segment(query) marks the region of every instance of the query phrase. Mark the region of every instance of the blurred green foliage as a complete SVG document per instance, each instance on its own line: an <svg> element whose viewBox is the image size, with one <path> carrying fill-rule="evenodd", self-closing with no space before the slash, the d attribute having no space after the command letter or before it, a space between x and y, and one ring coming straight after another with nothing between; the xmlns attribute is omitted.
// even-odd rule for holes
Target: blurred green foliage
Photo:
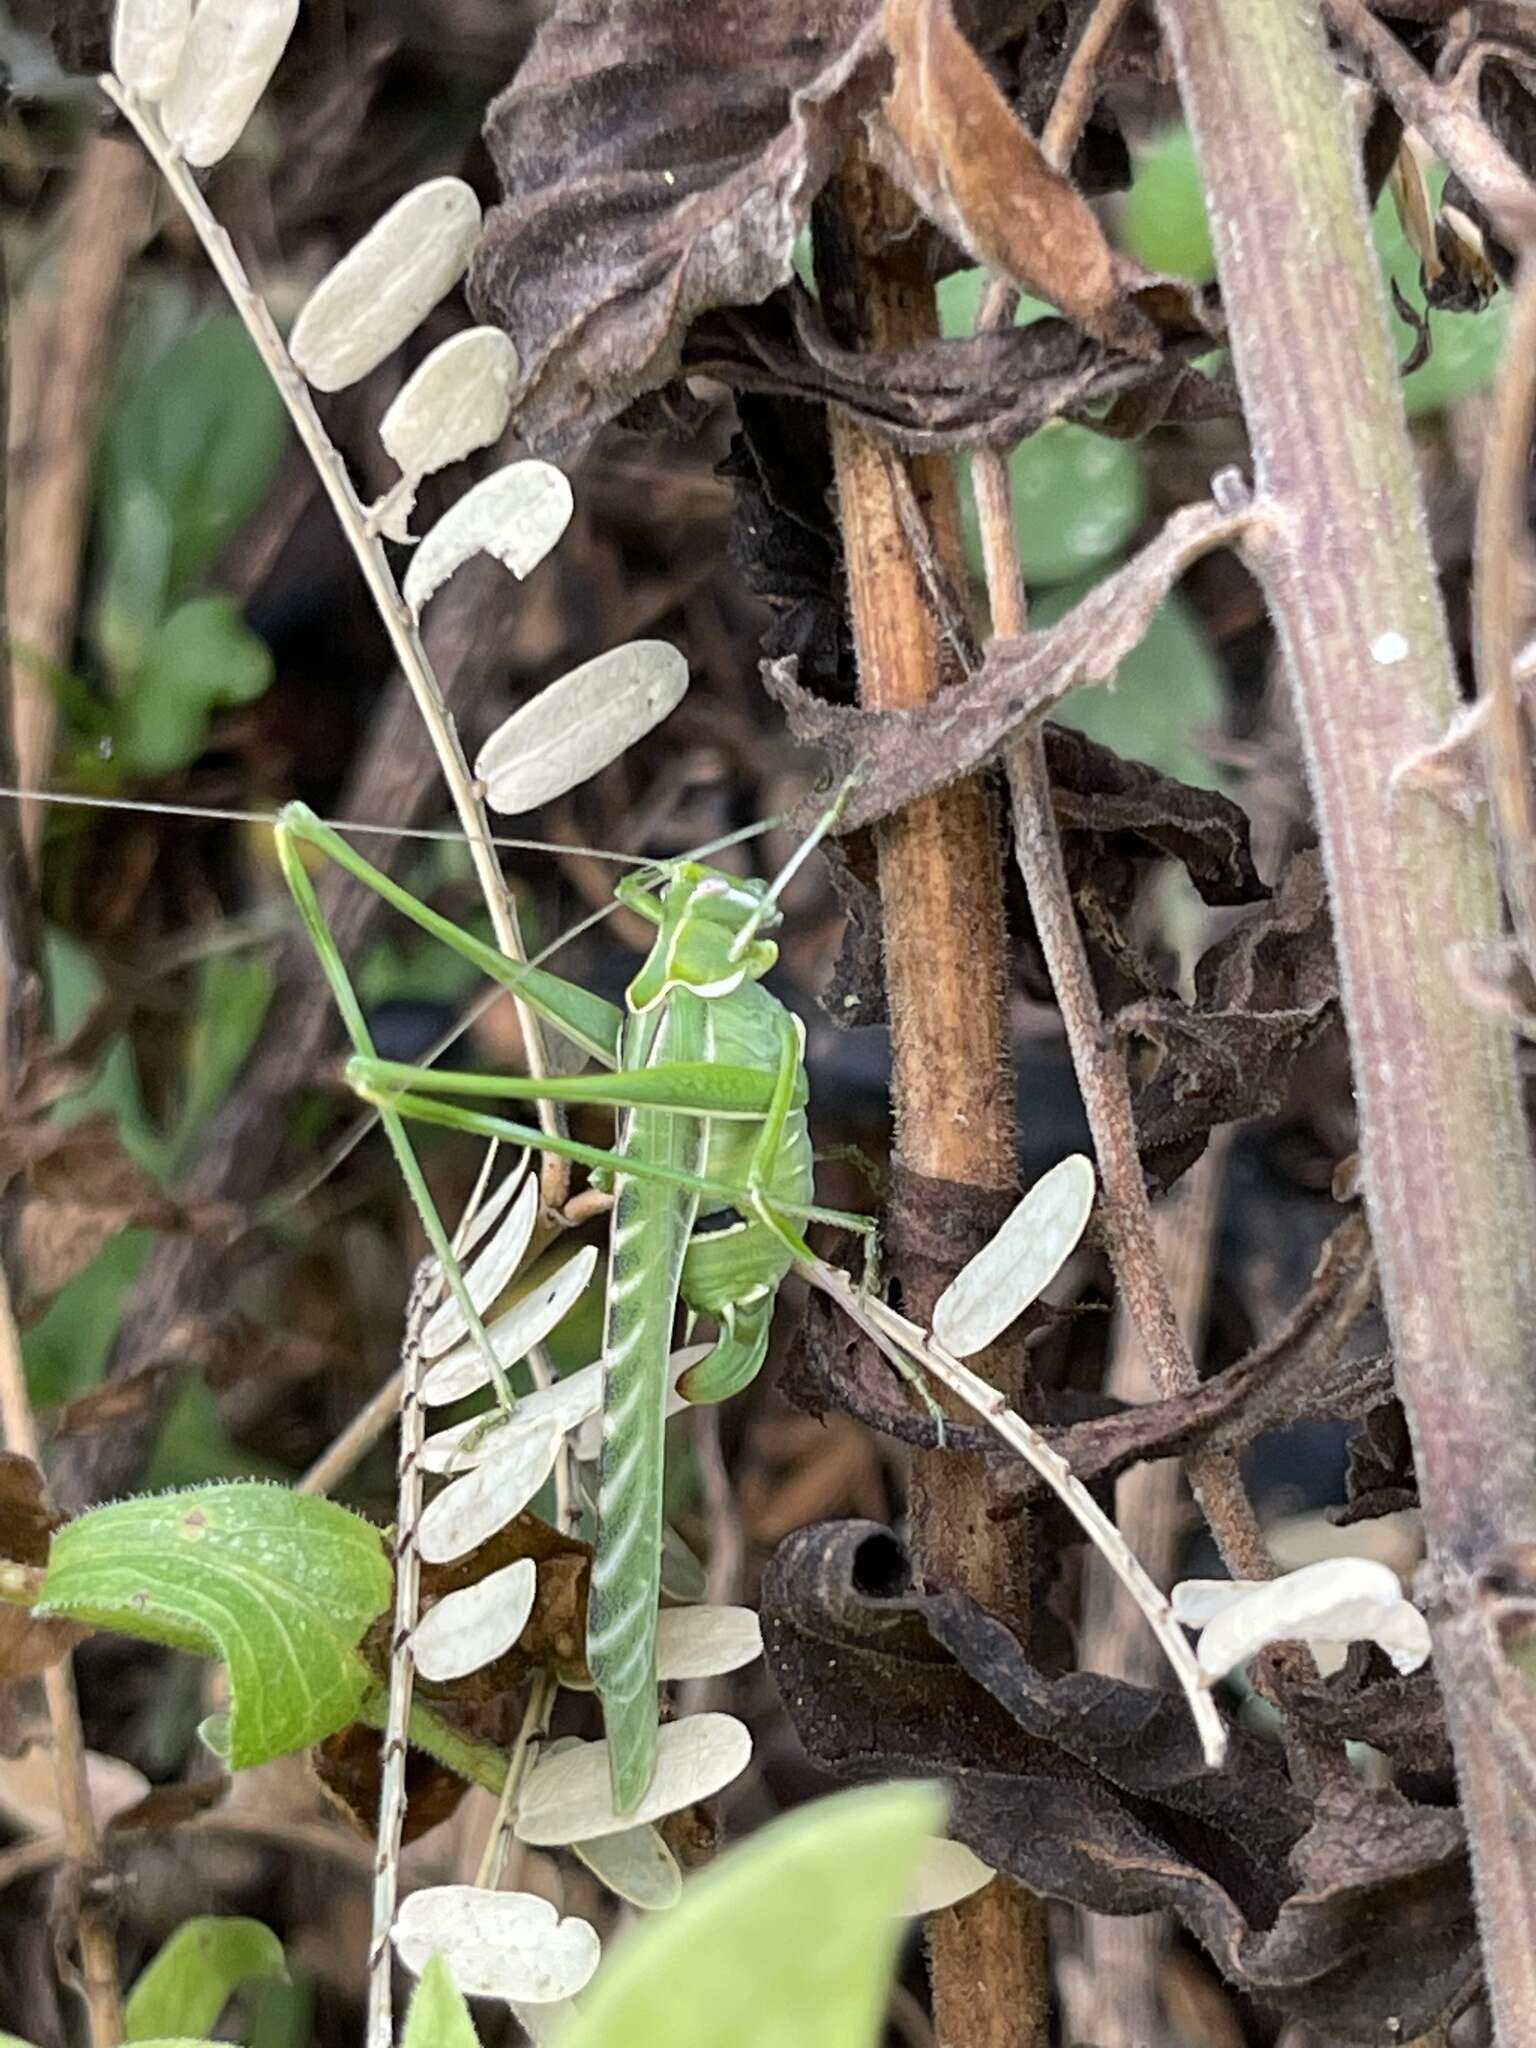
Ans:
<svg viewBox="0 0 1536 2048"><path fill-rule="evenodd" d="M81 738L114 761L119 776L166 774L190 764L203 749L213 712L259 697L272 681L272 655L228 597L199 594L196 585L261 504L282 460L287 426L282 402L238 318L227 314L184 334L127 376L114 399L98 452L95 479L96 596L92 634L107 690ZM82 723L82 696L77 689L66 703L66 715Z"/></svg>

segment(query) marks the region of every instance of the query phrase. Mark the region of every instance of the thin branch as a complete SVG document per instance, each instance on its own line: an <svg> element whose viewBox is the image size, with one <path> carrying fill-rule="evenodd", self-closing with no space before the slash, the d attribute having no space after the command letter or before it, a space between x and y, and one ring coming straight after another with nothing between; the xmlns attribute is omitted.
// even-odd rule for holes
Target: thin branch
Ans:
<svg viewBox="0 0 1536 2048"><path fill-rule="evenodd" d="M1007 953L996 808L986 786L975 776L908 805L876 830L892 1028L892 1084L898 1165L921 1181L1011 1194L1017 1175L1006 1005ZM903 525L895 475L904 471L930 530L941 569L959 583L962 557L954 476L944 456L896 457L835 406L828 413L862 704L883 717L943 698L957 674ZM930 1975L937 2032L980 2048L1036 2048L1048 2035L1049 1988L1043 1907L1019 1886L998 1881L927 1923ZM835 185L817 244L823 304L842 341L875 349L912 346L938 333L933 293L885 270L878 255L912 230L911 206L857 149ZM969 1458L921 1454L911 1462L910 1503L916 1565L1002 1614L1019 1614L1028 1598L1027 1524L1005 1531L975 1512L980 1472ZM1011 1392L1023 1376L1022 1351L999 1346L986 1365ZM909 1297L920 1314L932 1306L931 1272L907 1274Z"/></svg>
<svg viewBox="0 0 1536 2048"><path fill-rule="evenodd" d="M70 197L52 315L41 350L36 400L20 446L17 473L25 482L15 514L6 567L13 633L4 657L10 664L17 779L27 789L45 784L52 758L58 701L48 668L71 663L89 511L98 410L122 327L116 313L128 265L149 227L154 175L137 152L120 138L98 135L85 144ZM44 815L38 802L22 801L23 833L35 860Z"/></svg>
<svg viewBox="0 0 1536 2048"><path fill-rule="evenodd" d="M1093 111L1100 85L1099 72L1131 0L1099 0L1074 47L1040 137L1041 151L1057 169L1066 169ZM1007 323L1003 321L988 321L985 302L977 330Z"/></svg>
<svg viewBox="0 0 1536 2048"><path fill-rule="evenodd" d="M91 2048L116 2048L123 2038L123 2016L112 1911L100 1887L104 1864L101 1836L91 1804L84 1739L70 1658L66 1655L46 1668L42 1677L51 1735L51 1748L65 1851L77 1877L77 1924L82 1992L87 2007ZM40 1446L28 1393L8 1277L0 1265L0 1439L9 1450L37 1462Z"/></svg>
<svg viewBox="0 0 1536 2048"><path fill-rule="evenodd" d="M499 947L510 959L526 959L516 911L497 861L483 804L416 624L397 587L380 539L371 530L343 461L319 417L308 386L292 360L266 306L251 284L230 237L212 214L195 179L168 142L150 110L109 75L100 78L101 89L131 123L196 232L213 267L261 355L327 495L430 736L468 847ZM549 1071L540 1020L520 1002L517 1007L531 1074L538 1078ZM566 1163L553 1154L544 1155L544 1199L553 1208L562 1206L569 1179ZM541 1126L554 1135L561 1129L556 1106L542 1101L537 1105Z"/></svg>
<svg viewBox="0 0 1536 2048"><path fill-rule="evenodd" d="M1011 797L1016 857L1063 1023L1098 1162L1107 1247L1122 1301L1141 1341L1157 1389L1164 1397L1197 1387L1200 1376L1181 1330L1161 1261L1138 1145L1123 1051L1107 1031L1075 913L1057 828L1038 718L1007 745L1004 756ZM978 448L971 464L994 633L1015 640L1027 631L1027 599L1016 543L1010 476L1002 451ZM1237 1578L1268 1577L1275 1568L1230 1454L1204 1452L1190 1460L1191 1480L1229 1570ZM1069 158L1093 100L1080 90L1070 102L1053 107L1043 147L1058 169ZM993 331L1014 318L1017 294L1004 280L993 280L983 301L977 330ZM1102 5L1089 26L1101 51L1115 25L1114 10Z"/></svg>
<svg viewBox="0 0 1536 2048"><path fill-rule="evenodd" d="M1327 10L1337 27L1364 59L1374 79L1408 126L1415 128L1483 206L1501 236L1516 250L1536 239L1536 188L1456 89L1442 85L1425 73L1386 25L1375 18L1363 0L1326 0Z"/></svg>
<svg viewBox="0 0 1536 2048"><path fill-rule="evenodd" d="M818 1261L801 1269L906 1377L914 1365L943 1384L1036 1471L1073 1517L1127 1591L1155 1635L1187 1699L1208 1765L1219 1768L1226 1755L1226 1732L1182 1627L1175 1621L1167 1598L1153 1583L1114 1525L1057 1452L1008 1404L1005 1396L948 1353L936 1339L873 1295L863 1293L842 1273Z"/></svg>
<svg viewBox="0 0 1536 2048"><path fill-rule="evenodd" d="M406 1774L414 1673L412 1639L420 1602L420 1557L416 1539L422 1508L422 1450L425 1414L419 1397L422 1329L440 1291L443 1277L435 1260L428 1259L418 1269L407 1308L402 1347L395 1556L395 1604L381 1770L367 1989L366 2048L390 2048L392 2035L390 1938L397 1904L399 1866L406 1807Z"/></svg>

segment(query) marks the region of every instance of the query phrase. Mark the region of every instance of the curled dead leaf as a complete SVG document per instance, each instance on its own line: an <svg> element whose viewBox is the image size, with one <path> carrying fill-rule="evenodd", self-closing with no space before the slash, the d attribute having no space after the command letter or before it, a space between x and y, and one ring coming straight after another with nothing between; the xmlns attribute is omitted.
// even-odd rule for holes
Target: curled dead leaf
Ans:
<svg viewBox="0 0 1536 2048"><path fill-rule="evenodd" d="M1123 296L1114 255L1092 210L1066 177L1054 169L1013 112L980 56L960 30L948 0L884 0L884 31L895 60L893 88L883 104L884 126L875 131L875 151L927 215L979 263L1060 307L1090 334L1135 356L1156 353L1156 330Z"/></svg>
<svg viewBox="0 0 1536 2048"><path fill-rule="evenodd" d="M1279 1752L1234 1729L1226 1766L1207 1772L1177 1698L1083 1671L1052 1679L1034 1666L1004 1624L961 1595L915 1592L902 1553L887 1530L862 1522L801 1529L781 1546L763 1583L767 1662L800 1737L815 1761L847 1780L915 1776L943 1779L952 1797L950 1832L984 1860L1038 1891L1108 1914L1171 1910L1206 1946L1228 1978L1258 2000L1340 2037L1368 2042L1428 2031L1464 1992L1479 1963L1460 1817L1346 1780L1328 1787L1311 1808L1287 1779Z"/></svg>

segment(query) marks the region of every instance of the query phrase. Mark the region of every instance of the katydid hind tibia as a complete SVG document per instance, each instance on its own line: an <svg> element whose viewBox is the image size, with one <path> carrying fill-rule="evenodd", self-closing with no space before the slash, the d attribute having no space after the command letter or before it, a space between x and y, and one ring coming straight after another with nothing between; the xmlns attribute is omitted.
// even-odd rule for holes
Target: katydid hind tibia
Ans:
<svg viewBox="0 0 1536 2048"><path fill-rule="evenodd" d="M354 1039L349 1079L380 1111L451 1286L457 1270L401 1125L406 1116L565 1154L609 1177L613 1193L604 1337L605 1407L596 1550L589 1608L588 1663L603 1709L616 1811L632 1811L652 1778L658 1721L655 1640L660 1585L667 1370L678 1300L719 1329L713 1348L685 1374L679 1389L691 1401L721 1400L748 1384L765 1358L776 1292L793 1263L812 1258L801 1233L806 1220L822 1216L867 1232L869 1220L816 1208L801 1023L761 985L778 954L769 932L780 922L773 888L687 860L664 862L621 881L615 895L656 929L651 949L619 1006L470 937L377 870L302 805L285 809L278 825L283 867ZM324 852L570 1038L609 1072L557 1079L442 1072L379 1061L294 841ZM485 1096L612 1104L619 1114L615 1149L604 1151L468 1105ZM726 1226L700 1231L699 1223L732 1212Z"/></svg>

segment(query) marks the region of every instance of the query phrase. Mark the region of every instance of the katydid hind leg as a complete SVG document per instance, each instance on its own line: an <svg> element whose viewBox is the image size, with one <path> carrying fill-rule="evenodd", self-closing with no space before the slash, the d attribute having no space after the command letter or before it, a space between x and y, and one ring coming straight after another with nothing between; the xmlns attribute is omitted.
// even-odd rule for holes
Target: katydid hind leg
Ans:
<svg viewBox="0 0 1536 2048"><path fill-rule="evenodd" d="M399 1112L391 1104L379 1104L380 1119L430 1245L436 1255L448 1289L486 1361L499 1405L505 1410L515 1407L515 1398L481 1316L470 1295L448 1233L430 1191ZM280 866L359 1058L377 1058L361 1002L349 976L309 876L284 822L279 822L276 837Z"/></svg>
<svg viewBox="0 0 1536 2048"><path fill-rule="evenodd" d="M343 837L302 804L291 803L280 814L277 829L280 846L296 841L313 846L371 889L405 917L514 996L607 1067L615 1066L624 1013L614 1004L563 978L508 958L495 947L463 931L364 858Z"/></svg>

